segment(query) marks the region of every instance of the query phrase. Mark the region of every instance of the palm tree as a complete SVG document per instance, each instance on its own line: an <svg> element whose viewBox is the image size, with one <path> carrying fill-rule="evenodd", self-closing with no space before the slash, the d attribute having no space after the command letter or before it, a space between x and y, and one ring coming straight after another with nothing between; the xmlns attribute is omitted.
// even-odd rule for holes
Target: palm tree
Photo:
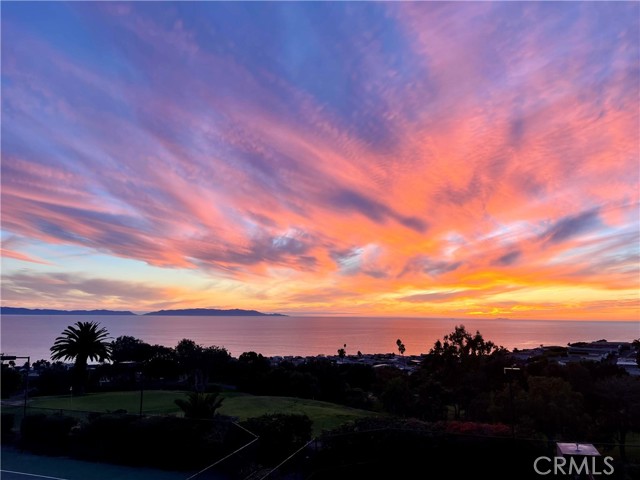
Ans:
<svg viewBox="0 0 640 480"><path fill-rule="evenodd" d="M110 359L111 345L107 340L109 335L105 328L99 328L99 324L95 322L79 322L72 326L68 326L56 340L50 349L52 353L51 357L52 361L61 360L75 360L73 376L73 394L84 394L87 372L87 364L89 360L102 362Z"/></svg>
<svg viewBox="0 0 640 480"><path fill-rule="evenodd" d="M218 398L218 393L189 392L187 395L187 399L176 399L175 402L184 413L185 417L190 418L209 419L213 418L217 410L222 404L223 398Z"/></svg>
<svg viewBox="0 0 640 480"><path fill-rule="evenodd" d="M344 343L343 348L338 349L337 352L340 359L341 359L345 358L346 354L346 343L345 345Z"/></svg>

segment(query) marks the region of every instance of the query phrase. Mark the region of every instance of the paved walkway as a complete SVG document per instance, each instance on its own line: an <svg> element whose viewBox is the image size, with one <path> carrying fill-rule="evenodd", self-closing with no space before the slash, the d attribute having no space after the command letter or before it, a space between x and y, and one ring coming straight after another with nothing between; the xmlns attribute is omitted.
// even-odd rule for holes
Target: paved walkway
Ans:
<svg viewBox="0 0 640 480"><path fill-rule="evenodd" d="M71 459L67 457L60 457L37 455L21 451L12 447L2 446L0 464L0 479L5 480L184 480L189 476L189 472L176 472L144 468L139 468L100 463Z"/></svg>

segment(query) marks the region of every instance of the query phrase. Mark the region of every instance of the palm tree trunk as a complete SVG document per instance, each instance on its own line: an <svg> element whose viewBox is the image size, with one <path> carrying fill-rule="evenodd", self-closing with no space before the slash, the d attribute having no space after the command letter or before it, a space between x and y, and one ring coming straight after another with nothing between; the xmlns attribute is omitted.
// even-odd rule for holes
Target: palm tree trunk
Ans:
<svg viewBox="0 0 640 480"><path fill-rule="evenodd" d="M73 385L73 395L84 395L86 390L87 374L87 358L85 357L77 356L73 371L72 379Z"/></svg>

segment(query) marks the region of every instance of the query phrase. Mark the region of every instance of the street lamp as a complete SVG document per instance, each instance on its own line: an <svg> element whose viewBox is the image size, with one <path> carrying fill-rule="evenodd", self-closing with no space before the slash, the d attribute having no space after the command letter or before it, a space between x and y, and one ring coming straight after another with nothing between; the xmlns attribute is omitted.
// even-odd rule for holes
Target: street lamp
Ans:
<svg viewBox="0 0 640 480"><path fill-rule="evenodd" d="M513 400L512 381L514 375L520 372L520 368L516 367L505 367L503 370L505 375L509 380L510 409L511 417L511 430L512 436L515 440L515 420Z"/></svg>
<svg viewBox="0 0 640 480"><path fill-rule="evenodd" d="M24 395L24 417L26 417L27 411L27 406L29 383L30 357L31 356L18 356L4 355L0 355L0 361L9 361L19 359L27 359L27 368L25 384Z"/></svg>
<svg viewBox="0 0 640 480"><path fill-rule="evenodd" d="M140 373L139 371L140 385L140 399L139 412L139 416L142 416L143 412L143 404L144 384L144 374L143 367L142 365Z"/></svg>
<svg viewBox="0 0 640 480"><path fill-rule="evenodd" d="M144 361L137 362L139 370L140 371L136 371L136 376L140 382L140 394L139 411L139 415L142 416L143 412L144 385L145 363Z"/></svg>

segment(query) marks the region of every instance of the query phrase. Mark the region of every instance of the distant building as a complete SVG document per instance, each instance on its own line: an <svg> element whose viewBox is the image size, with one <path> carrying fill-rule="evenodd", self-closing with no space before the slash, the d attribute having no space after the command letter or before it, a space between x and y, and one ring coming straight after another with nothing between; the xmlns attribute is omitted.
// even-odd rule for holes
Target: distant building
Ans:
<svg viewBox="0 0 640 480"><path fill-rule="evenodd" d="M582 342L570 344L568 350L568 355L598 356L598 355L602 356L612 354L618 354L625 350L629 350L631 345L629 342L619 342L597 341L596 342L586 343Z"/></svg>
<svg viewBox="0 0 640 480"><path fill-rule="evenodd" d="M587 343L585 342L580 342L568 345L567 357L562 363L585 361L609 362L607 363L615 364L620 355L631 350L631 344L628 342L610 342L604 340Z"/></svg>

